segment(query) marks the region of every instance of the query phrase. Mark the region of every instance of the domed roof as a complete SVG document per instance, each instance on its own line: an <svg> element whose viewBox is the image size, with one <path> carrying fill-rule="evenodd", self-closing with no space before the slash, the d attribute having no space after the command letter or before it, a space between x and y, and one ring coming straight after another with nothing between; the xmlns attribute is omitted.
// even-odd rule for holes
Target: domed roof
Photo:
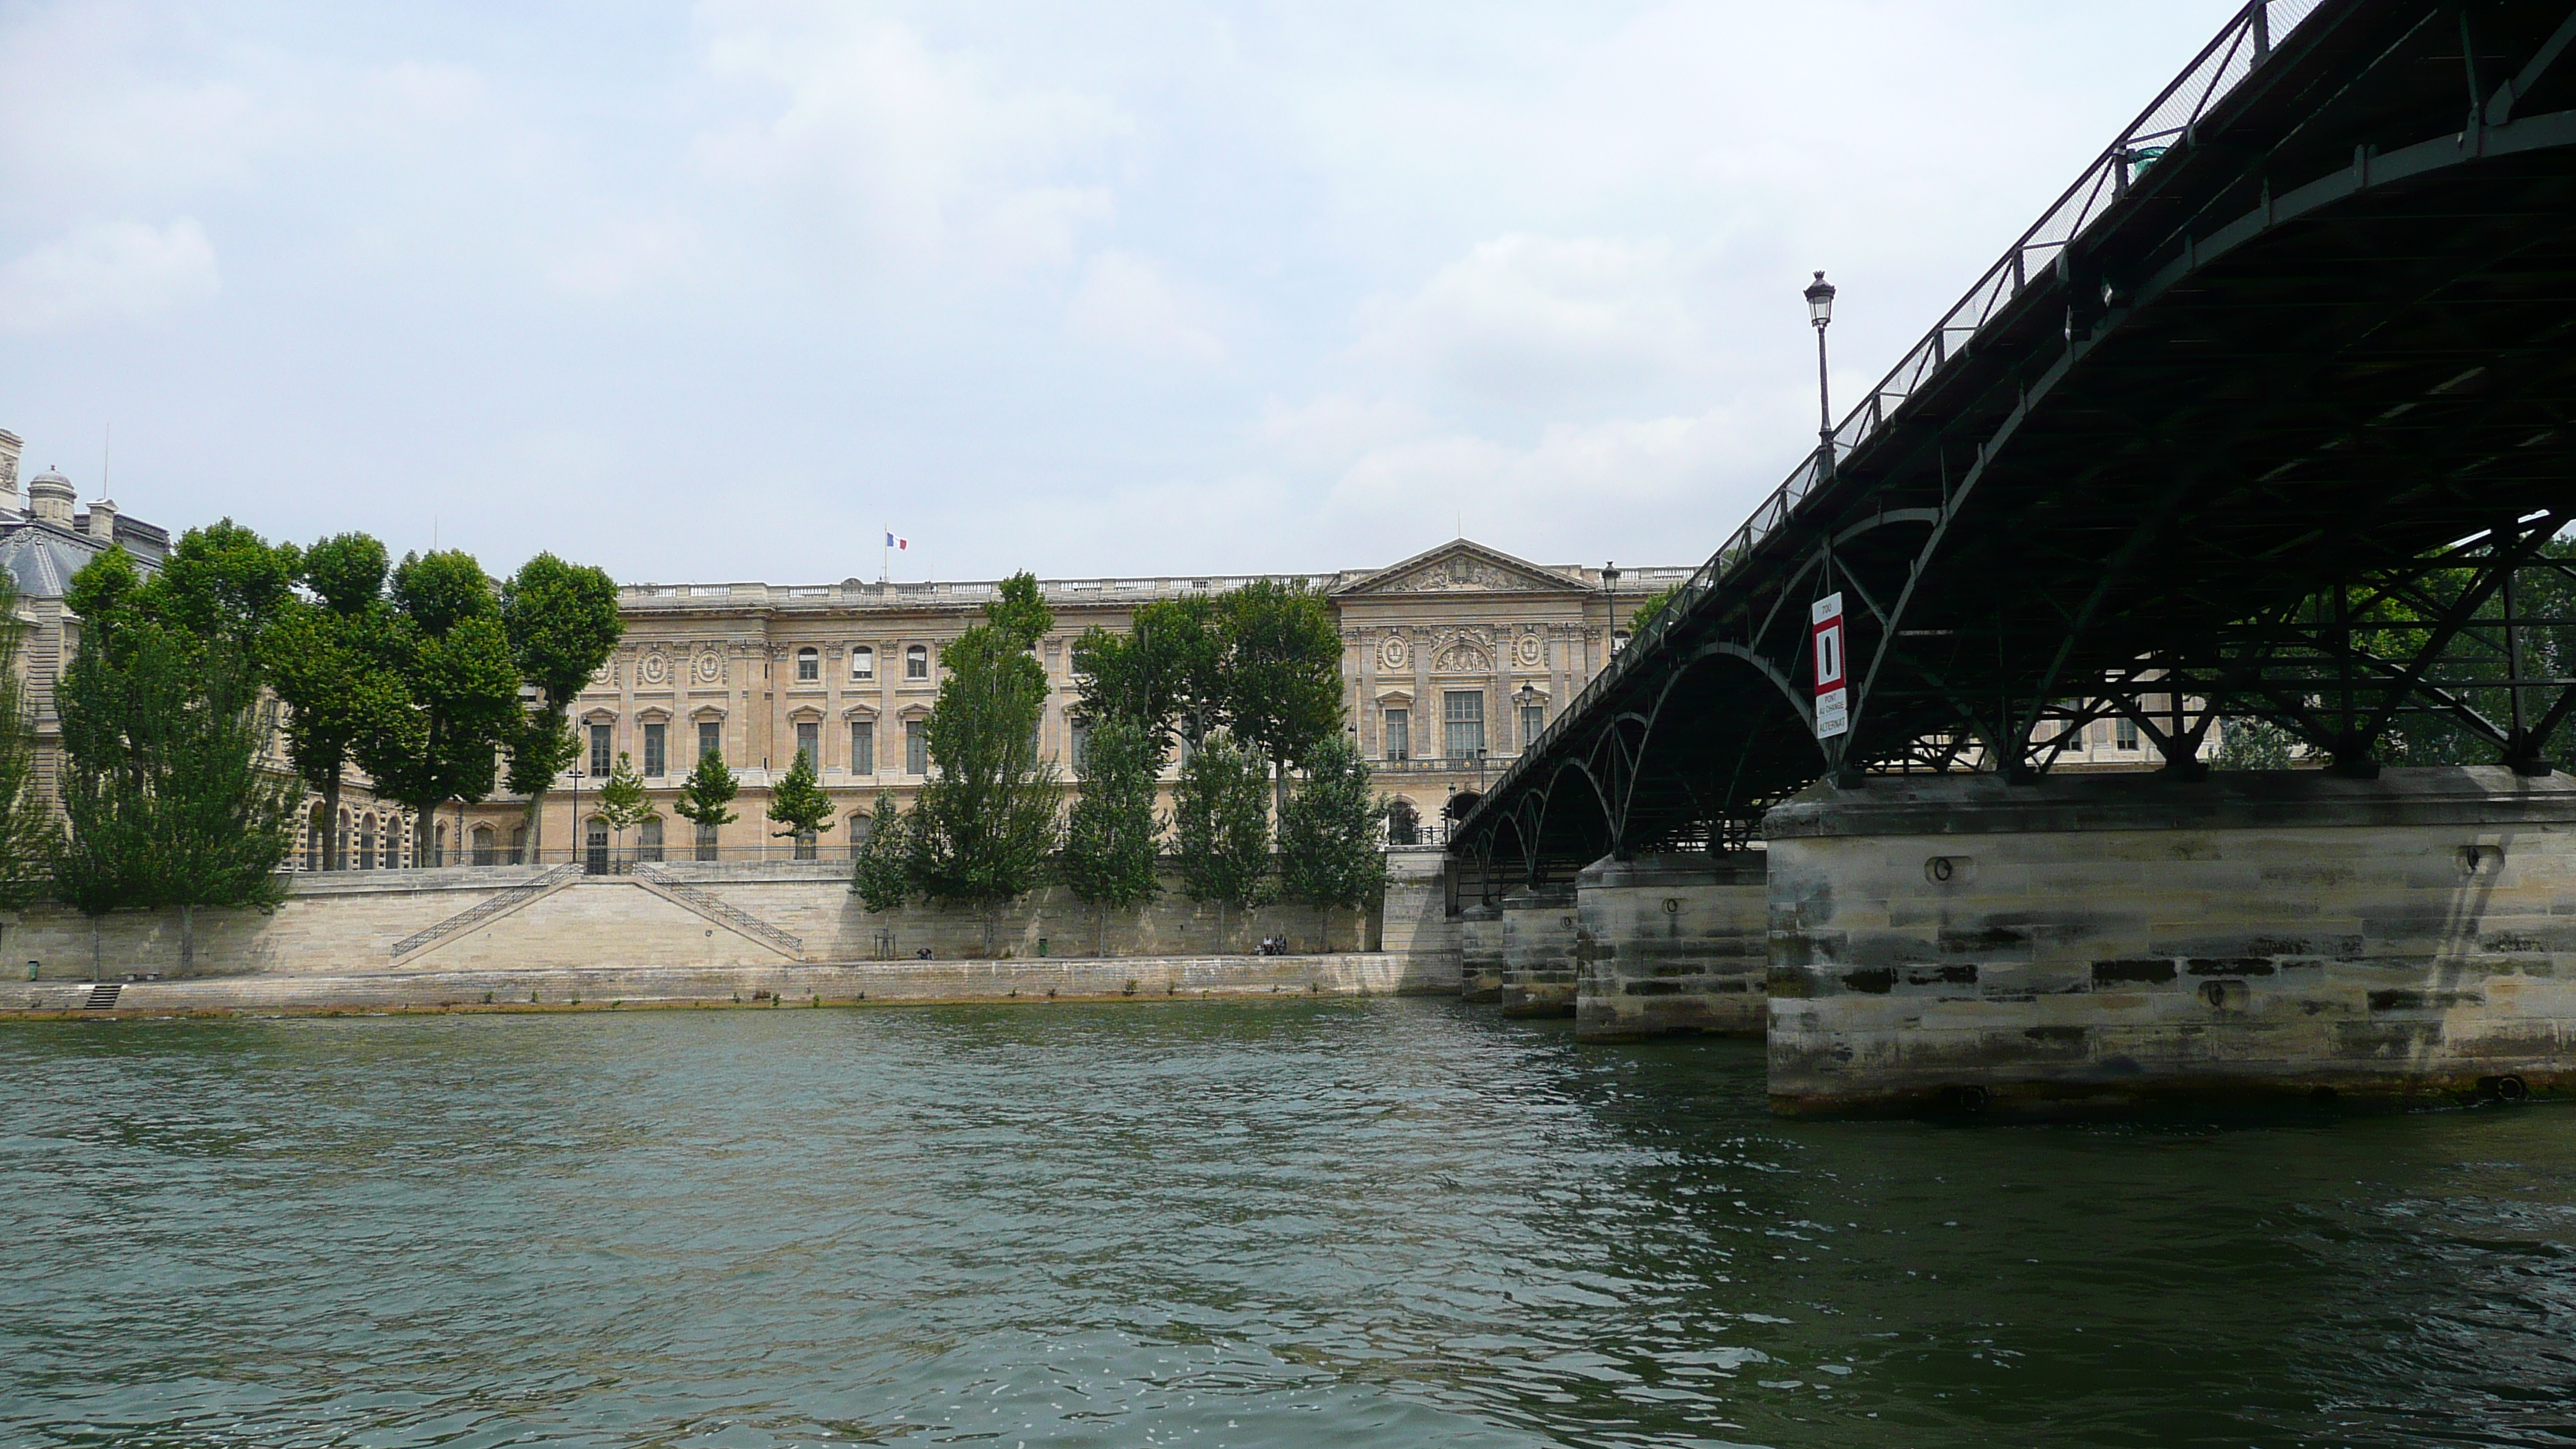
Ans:
<svg viewBox="0 0 2576 1449"><path fill-rule="evenodd" d="M36 475L28 481L31 492L39 488L58 489L67 494L74 493L72 482L56 470L49 467L45 472Z"/></svg>

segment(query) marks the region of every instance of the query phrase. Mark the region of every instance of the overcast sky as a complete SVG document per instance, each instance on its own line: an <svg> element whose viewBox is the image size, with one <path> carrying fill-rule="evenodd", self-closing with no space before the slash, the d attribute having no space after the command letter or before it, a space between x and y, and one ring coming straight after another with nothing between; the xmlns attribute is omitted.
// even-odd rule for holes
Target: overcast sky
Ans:
<svg viewBox="0 0 2576 1449"><path fill-rule="evenodd" d="M294 541L363 528L403 548L464 545L499 572L544 547L634 581L874 579L883 526L910 537L897 578L1300 570L1383 564L1464 533L1543 562L1697 563L1813 441L1813 343L1798 292L1819 266L1843 289L1832 336L1837 395L1857 397L2219 26L2234 0L2138 7L2050 0L1722 0L1718 3L866 4L796 0L395 5L0 0L0 425L96 497L104 427L114 425L111 491L127 512L178 528L224 515Z"/></svg>

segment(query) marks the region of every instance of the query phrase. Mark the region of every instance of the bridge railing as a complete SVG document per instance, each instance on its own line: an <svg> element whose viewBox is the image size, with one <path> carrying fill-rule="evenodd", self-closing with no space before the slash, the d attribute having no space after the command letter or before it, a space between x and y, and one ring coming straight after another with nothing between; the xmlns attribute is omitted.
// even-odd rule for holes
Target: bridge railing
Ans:
<svg viewBox="0 0 2576 1449"><path fill-rule="evenodd" d="M2173 144L2189 138L2204 115L2254 71L2279 39L2309 17L2326 0L2249 0L2192 60L1841 421L1832 436L1833 457L1848 453L1877 432L1919 388L1964 351L2008 303L2049 266ZM1633 638L1537 737L1487 795L1498 795L1546 753L1565 729L1647 657L1660 636L1789 519L1828 473L1821 447L1798 466Z"/></svg>

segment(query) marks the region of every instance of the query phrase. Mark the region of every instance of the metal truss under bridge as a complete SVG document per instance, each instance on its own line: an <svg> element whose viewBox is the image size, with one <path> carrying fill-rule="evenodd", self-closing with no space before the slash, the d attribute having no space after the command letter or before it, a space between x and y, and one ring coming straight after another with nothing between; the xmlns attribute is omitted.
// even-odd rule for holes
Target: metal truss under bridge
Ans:
<svg viewBox="0 0 2576 1449"><path fill-rule="evenodd" d="M2093 719L2124 717L2186 774L2214 718L2256 717L2366 776L2410 721L2433 717L2521 770L2546 770L2541 746L2567 719L2576 664L2537 662L2526 633L2566 638L2575 618L2538 618L2530 601L2572 576L2548 541L2576 515L2576 10L2568 0L2254 0L2228 25L1937 324L1465 815L1449 848L1535 882L1601 856L1742 838L1769 805L1822 778L1964 767L2035 776ZM1810 606L1836 592L1845 602L1848 732L1818 741Z"/></svg>

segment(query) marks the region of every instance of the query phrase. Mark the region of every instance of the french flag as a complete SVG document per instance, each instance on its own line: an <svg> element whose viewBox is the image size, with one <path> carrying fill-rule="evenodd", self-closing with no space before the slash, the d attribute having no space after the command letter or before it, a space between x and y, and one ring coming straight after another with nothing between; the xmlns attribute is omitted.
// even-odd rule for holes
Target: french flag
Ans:
<svg viewBox="0 0 2576 1449"><path fill-rule="evenodd" d="M899 538L889 531L885 536L885 546L897 550L908 550L908 539Z"/></svg>

